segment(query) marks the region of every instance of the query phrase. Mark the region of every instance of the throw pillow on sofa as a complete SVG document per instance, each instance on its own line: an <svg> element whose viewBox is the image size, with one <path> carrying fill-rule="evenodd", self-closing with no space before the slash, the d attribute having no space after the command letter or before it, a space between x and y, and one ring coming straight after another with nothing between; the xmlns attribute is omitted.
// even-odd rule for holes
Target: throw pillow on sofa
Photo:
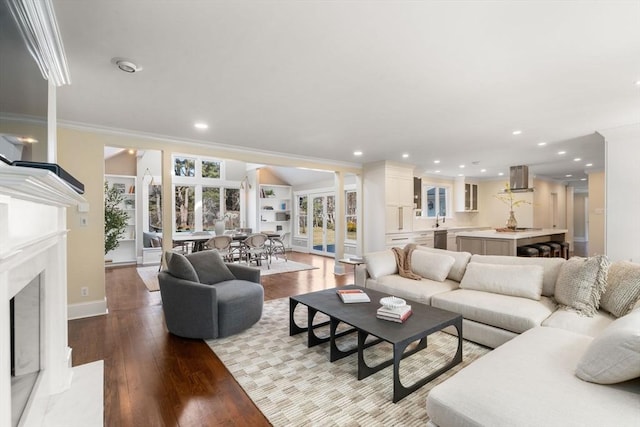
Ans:
<svg viewBox="0 0 640 427"><path fill-rule="evenodd" d="M475 290L499 294L526 298L536 300L540 300L542 290L544 270L542 266L536 265L504 265L470 262L467 266L465 274L460 284L461 289Z"/></svg>
<svg viewBox="0 0 640 427"><path fill-rule="evenodd" d="M418 250L414 250L411 254L411 268L413 272L425 278L440 282L444 281L447 277L455 261L455 260L452 256Z"/></svg>
<svg viewBox="0 0 640 427"><path fill-rule="evenodd" d="M607 284L604 294L602 295L600 307L617 317L621 317L629 313L634 305L640 298L640 264L624 261L619 261L611 264L608 271Z"/></svg>
<svg viewBox="0 0 640 427"><path fill-rule="evenodd" d="M640 310L636 309L630 313L616 320L604 329L602 333L593 340L576 366L576 374L580 379L590 382L601 384L614 384L640 377Z"/></svg>
<svg viewBox="0 0 640 427"><path fill-rule="evenodd" d="M464 275L466 267L472 255L468 252L462 252L452 251L428 247L426 246L419 245L415 247L417 250L451 256L455 259L454 264L446 277L450 279L459 282L461 281Z"/></svg>
<svg viewBox="0 0 640 427"><path fill-rule="evenodd" d="M369 253L364 256L367 271L370 277L375 280L383 276L398 274L398 270L395 255L391 250L384 250L386 251L381 251Z"/></svg>
<svg viewBox="0 0 640 427"><path fill-rule="evenodd" d="M587 258L573 257L563 264L557 278L554 296L557 302L564 308L575 311L581 314L589 316L593 316L596 312L599 306L601 296L605 289L609 264L607 257L602 255Z"/></svg>

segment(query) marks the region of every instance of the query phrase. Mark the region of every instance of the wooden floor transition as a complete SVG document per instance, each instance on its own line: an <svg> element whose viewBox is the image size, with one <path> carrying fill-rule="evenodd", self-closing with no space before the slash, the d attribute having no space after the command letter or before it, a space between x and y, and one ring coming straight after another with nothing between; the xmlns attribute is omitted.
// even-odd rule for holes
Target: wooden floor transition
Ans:
<svg viewBox="0 0 640 427"><path fill-rule="evenodd" d="M69 345L73 350L73 366L104 359L104 425L108 427L121 426L269 426L269 422L249 398L221 362L203 341L179 338L168 333L165 326L159 292L148 292L133 266L106 269L106 293L109 312L107 315L69 321ZM307 254L291 253L290 259L319 267L319 269L266 276L262 278L266 300L275 299L346 284L353 283L353 267L347 266L345 276L334 276L334 259Z"/></svg>

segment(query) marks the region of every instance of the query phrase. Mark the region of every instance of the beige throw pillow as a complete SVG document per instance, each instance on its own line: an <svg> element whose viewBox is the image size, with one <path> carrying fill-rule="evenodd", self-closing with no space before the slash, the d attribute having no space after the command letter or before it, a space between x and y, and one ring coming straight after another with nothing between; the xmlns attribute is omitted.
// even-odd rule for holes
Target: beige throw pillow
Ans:
<svg viewBox="0 0 640 427"><path fill-rule="evenodd" d="M502 265L470 262L467 266L465 274L459 288L489 292L499 294L526 298L536 300L540 300L542 290L544 270L542 266L536 265Z"/></svg>
<svg viewBox="0 0 640 427"><path fill-rule="evenodd" d="M411 254L411 268L413 272L425 278L440 282L444 281L449 273L455 261L455 260L452 256L418 250L414 250Z"/></svg>
<svg viewBox="0 0 640 427"><path fill-rule="evenodd" d="M576 374L580 379L590 382L601 384L614 384L640 377L640 310L636 310L616 320L604 329L602 333L593 340L576 366Z"/></svg>
<svg viewBox="0 0 640 427"><path fill-rule="evenodd" d="M460 282L464 275L466 267L472 255L468 252L459 252L440 249L419 245L415 247L417 250L451 256L456 260L448 273L447 278L455 281Z"/></svg>
<svg viewBox="0 0 640 427"><path fill-rule="evenodd" d="M574 257L563 264L557 278L554 297L561 307L589 316L593 316L596 312L599 306L601 296L604 291L606 284L609 262L605 255L601 255L588 258Z"/></svg>
<svg viewBox="0 0 640 427"><path fill-rule="evenodd" d="M617 317L621 317L630 312L634 305L640 299L640 264L624 261L614 262L609 268L607 279L607 285L604 293L601 298L600 307Z"/></svg>

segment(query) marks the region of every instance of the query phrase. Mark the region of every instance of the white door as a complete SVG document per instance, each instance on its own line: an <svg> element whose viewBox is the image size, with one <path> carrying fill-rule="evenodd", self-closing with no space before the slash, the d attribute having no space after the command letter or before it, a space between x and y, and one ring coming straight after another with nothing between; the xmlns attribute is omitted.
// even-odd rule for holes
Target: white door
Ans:
<svg viewBox="0 0 640 427"><path fill-rule="evenodd" d="M311 196L310 222L312 225L312 236L310 246L310 252L321 255L333 255L335 252L335 196L332 192L325 194L320 194Z"/></svg>

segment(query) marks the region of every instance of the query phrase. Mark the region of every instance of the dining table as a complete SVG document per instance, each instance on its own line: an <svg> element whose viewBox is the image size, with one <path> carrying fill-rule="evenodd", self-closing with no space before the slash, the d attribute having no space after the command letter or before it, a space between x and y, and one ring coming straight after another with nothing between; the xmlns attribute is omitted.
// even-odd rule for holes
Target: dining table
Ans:
<svg viewBox="0 0 640 427"><path fill-rule="evenodd" d="M174 234L173 237L174 246L177 244L193 243L192 252L197 252L204 249L204 244L213 237L215 237L215 233L206 234L197 233L184 233ZM251 234L245 233L228 234L236 242L242 242ZM269 239L273 238L280 237L280 234L276 233L261 233L266 235Z"/></svg>

